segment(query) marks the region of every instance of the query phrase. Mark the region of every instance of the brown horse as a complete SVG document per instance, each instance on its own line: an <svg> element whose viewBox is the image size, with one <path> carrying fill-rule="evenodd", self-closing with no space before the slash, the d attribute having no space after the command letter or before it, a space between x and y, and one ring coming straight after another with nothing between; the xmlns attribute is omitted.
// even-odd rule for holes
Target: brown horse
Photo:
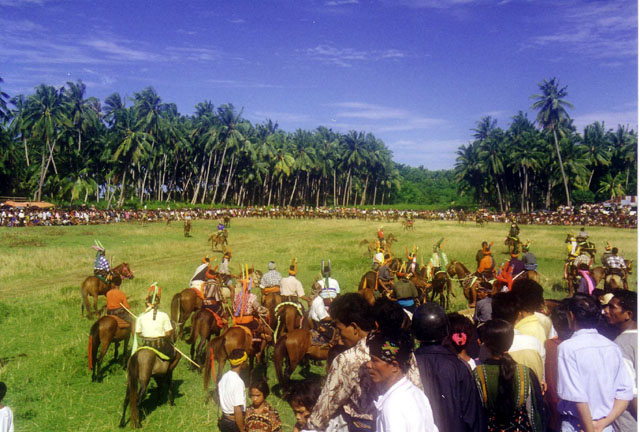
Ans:
<svg viewBox="0 0 640 432"><path fill-rule="evenodd" d="M282 303L276 307L275 311L276 323L274 340L277 341L281 336L294 330L303 327L307 321L294 304Z"/></svg>
<svg viewBox="0 0 640 432"><path fill-rule="evenodd" d="M602 266L598 266L591 269L591 274L594 280L595 285L597 286L601 280L605 280L606 273L606 269ZM633 260L625 260L625 264L627 268L626 271L627 276L632 273ZM628 279L626 276L623 280L623 285L624 289L628 289Z"/></svg>
<svg viewBox="0 0 640 432"><path fill-rule="evenodd" d="M128 344L132 331L131 325L124 327L119 324L118 319L111 315L105 315L97 320L91 327L90 332L88 350L89 369L92 370L92 381L99 381L103 378L100 373L100 365L111 343L115 341L114 358L114 362L118 357L118 350L120 341L124 341L124 346L122 354L122 365L126 370L126 364L128 348ZM100 351L98 355L98 348Z"/></svg>
<svg viewBox="0 0 640 432"><path fill-rule="evenodd" d="M275 315L275 309L282 301L282 295L278 292L272 292L274 293L264 294L264 292L261 296L261 305L268 309L269 312L268 321L269 326L273 329L276 325L277 318Z"/></svg>
<svg viewBox="0 0 640 432"><path fill-rule="evenodd" d="M223 327L219 326L217 321L213 314L209 309L201 308L192 315L191 322L191 329L190 336L186 343L191 345L190 353L192 358L201 364L204 360L205 354L204 349L212 335L218 336ZM224 319L224 314L221 310L220 317ZM196 348L196 342L199 337L200 340Z"/></svg>
<svg viewBox="0 0 640 432"><path fill-rule="evenodd" d="M295 329L279 338L275 346L273 359L277 377L279 384L284 388L288 387L290 377L300 362L306 357L315 360L327 360L329 356L331 343L327 346L312 345L312 335L311 330L305 329ZM283 362L287 359L287 365L283 375ZM337 338L339 331L334 331L334 342Z"/></svg>
<svg viewBox="0 0 640 432"><path fill-rule="evenodd" d="M440 271L435 274L432 280L431 285L431 302L435 302L435 297L438 296L438 302L443 308L443 309L447 310L450 302L450 297L452 294L455 298L455 294L452 292L451 281L446 271Z"/></svg>
<svg viewBox="0 0 640 432"><path fill-rule="evenodd" d="M202 307L202 300L196 293L195 289L187 288L174 295L171 302L171 320L175 325L177 337L184 337L184 325L191 315L194 312Z"/></svg>
<svg viewBox="0 0 640 432"><path fill-rule="evenodd" d="M112 280L108 283L103 282L101 279L95 276L88 276L83 282L81 287L82 303L82 316L84 316L85 307L86 308L89 320L93 317L90 306L88 297L93 296L93 308L96 315L98 315L97 303L99 295L105 295L112 287L121 285L123 279L133 279L134 275L128 263L124 262L111 270Z"/></svg>
<svg viewBox="0 0 640 432"><path fill-rule="evenodd" d="M130 423L132 428L140 428L141 424L139 414L139 408L145 395L150 379L153 377L156 381L159 391L167 391L169 404L174 406L174 392L172 386L172 374L181 357L178 353L173 361L166 361L159 358L153 351L146 349L140 349L130 357L128 362L127 381L127 387L123 407L123 411L119 426L124 428L127 405L130 405L131 414Z"/></svg>
<svg viewBox="0 0 640 432"><path fill-rule="evenodd" d="M259 359L265 345L265 341L254 341L252 336L246 327L240 326L233 326L226 329L222 335L210 340L205 349L206 355L203 367L203 381L205 393L208 389L210 380L213 376L217 385L221 377L224 366L229 354L236 349L242 349L248 354L250 361L250 369L252 371L256 357ZM258 332L266 330L261 323ZM217 370L214 362L217 362Z"/></svg>
<svg viewBox="0 0 640 432"><path fill-rule="evenodd" d="M480 282L477 277L474 281L474 275L467 269L465 265L453 259L447 267L447 275L453 280L457 280L459 283L465 297L468 301L471 307L475 307L476 296L476 292L479 282Z"/></svg>

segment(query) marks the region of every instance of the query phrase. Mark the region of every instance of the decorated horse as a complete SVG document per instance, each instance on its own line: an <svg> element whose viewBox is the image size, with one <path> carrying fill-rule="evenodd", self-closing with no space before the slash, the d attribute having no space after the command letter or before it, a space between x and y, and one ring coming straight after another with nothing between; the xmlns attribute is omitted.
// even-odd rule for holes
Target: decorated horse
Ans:
<svg viewBox="0 0 640 432"><path fill-rule="evenodd" d="M130 424L133 429L141 427L139 411L140 406L144 398L150 379L154 378L160 391L167 393L169 405L174 406L174 391L172 385L172 374L181 357L178 353L173 360L161 358L155 351L143 347L135 352L130 358L128 362L127 375L127 387L123 407L123 411L119 426L124 427L126 423L126 416L127 406L130 405Z"/></svg>
<svg viewBox="0 0 640 432"><path fill-rule="evenodd" d="M623 278L618 275L607 275L606 270L603 266L599 266L595 267L591 270L591 274L594 280L596 287L600 281L604 281L604 287L605 291L610 292L614 289L616 289L612 287L628 289L628 275L632 274L633 266L633 260L625 260L626 270L626 276ZM607 279L609 279L609 284L607 284Z"/></svg>
<svg viewBox="0 0 640 432"><path fill-rule="evenodd" d="M84 316L84 312L86 307L88 319L92 319L93 317L88 297L93 296L93 309L96 315L98 315L98 307L97 309L98 296L104 295L113 287L121 285L123 279L133 279L134 275L128 263L124 262L111 269L111 281L106 281L94 275L86 278L83 282L81 287L82 303L82 316Z"/></svg>
<svg viewBox="0 0 640 432"><path fill-rule="evenodd" d="M452 290L451 284L451 280L448 275L446 271L438 271L433 277L430 284L431 293L431 297L430 301L432 302L436 301L436 295L437 297L437 302L446 310L448 309L450 302L450 296L456 297Z"/></svg>
<svg viewBox="0 0 640 432"><path fill-rule="evenodd" d="M328 344L321 345L312 343L312 331L308 329L295 329L279 338L275 345L273 360L278 381L282 388L286 389L289 385L289 379L297 367L304 359L317 360L328 360L330 353L336 342L339 332L335 330L333 340ZM283 374L283 365L286 360L286 368Z"/></svg>
<svg viewBox="0 0 640 432"><path fill-rule="evenodd" d="M362 276L360 281L358 285L358 291L371 290L373 295L376 292L381 292L382 286L378 277L378 272L373 270L369 270ZM398 258L392 258L389 264L389 267L393 275L402 267L402 260ZM363 295L365 294L363 291Z"/></svg>
<svg viewBox="0 0 640 432"><path fill-rule="evenodd" d="M211 235L208 240L211 244L211 250L213 251L217 250L218 247L223 248L228 245L228 233L226 229Z"/></svg>
<svg viewBox="0 0 640 432"><path fill-rule="evenodd" d="M126 370L126 365L129 339L132 333L132 328L130 324L122 319L113 315L105 315L97 320L92 326L90 330L88 349L88 353L89 369L92 370L92 381L101 381L102 378L100 369L101 363L108 350L111 343L115 342L114 353L114 361L117 361L118 357L119 343L124 340L124 346L121 357L122 365Z"/></svg>
<svg viewBox="0 0 640 432"><path fill-rule="evenodd" d="M447 275L453 280L457 280L459 283L465 297L468 301L471 307L475 306L476 294L480 282L480 278L476 276L466 268L464 264L456 260L452 260L447 267Z"/></svg>
<svg viewBox="0 0 640 432"><path fill-rule="evenodd" d="M191 346L190 351L191 358L195 360L199 363L204 363L205 353L204 349L213 334L216 338L227 325L226 317L224 313L218 314L211 309L207 308L201 308L192 315L191 322L190 336L185 342ZM198 338L200 342L196 345Z"/></svg>
<svg viewBox="0 0 640 432"><path fill-rule="evenodd" d="M308 323L301 305L293 302L284 302L277 305L274 311L274 315L276 319L274 330L274 343L284 334L289 333L298 328L302 328Z"/></svg>
<svg viewBox="0 0 640 432"><path fill-rule="evenodd" d="M202 307L203 301L202 294L195 288L187 288L173 296L171 303L171 320L174 324L176 328L176 334L180 337L184 337L184 325L191 315L194 312Z"/></svg>
<svg viewBox="0 0 640 432"><path fill-rule="evenodd" d="M411 219L409 219L402 222L403 229L406 231L413 231L415 227L414 223L415 221Z"/></svg>

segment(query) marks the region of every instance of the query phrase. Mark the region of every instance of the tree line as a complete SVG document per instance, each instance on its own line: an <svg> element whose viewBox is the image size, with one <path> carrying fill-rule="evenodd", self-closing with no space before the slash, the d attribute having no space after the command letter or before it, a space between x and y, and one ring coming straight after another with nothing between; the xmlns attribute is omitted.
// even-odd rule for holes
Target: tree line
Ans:
<svg viewBox="0 0 640 432"><path fill-rule="evenodd" d="M86 86L80 81L67 83L61 88L40 84L32 94L11 96L0 90L0 195L61 202L100 202L116 206L175 201L191 204L253 206L259 205L374 206L389 204L419 204L437 208L485 206L507 211L549 208L564 202L591 202L631 193L636 187L637 133L620 125L615 132L596 122L578 134L567 112L566 90L555 79L541 83L532 108L539 112L535 124L522 112L514 116L507 131L497 127L497 120L485 116L473 130L474 140L458 149L455 170L432 171L394 163L391 150L371 133L352 131L342 134L322 126L312 130L282 131L272 119L253 125L230 103L215 107L211 101L198 102L193 115L181 115L174 103L165 103L151 86L126 99L114 92L103 101L86 95Z"/></svg>
<svg viewBox="0 0 640 432"><path fill-rule="evenodd" d="M134 200L140 204L150 201L178 201L193 204L264 205L333 205L337 206L380 205L388 203L392 192L399 188L399 175L390 150L371 133L351 131L343 135L323 126L311 131L299 129L292 133L280 130L277 123L270 120L253 125L229 103L216 107L208 100L197 104L193 115L180 115L175 104L163 102L153 87L146 88L127 100L115 92L102 101L85 95L86 86L79 80L58 88L42 84L30 95L10 96L2 91L0 95L0 196L27 196L35 201L44 198L61 201L105 201L119 207Z"/></svg>
<svg viewBox="0 0 640 432"><path fill-rule="evenodd" d="M507 130L497 127L497 120L489 116L483 117L472 130L474 141L458 148L455 171L462 192L471 193L477 205L494 207L502 211L515 211L528 212L538 208L551 209L560 204L568 205L602 201L627 194L635 196L637 185L637 133L626 126L619 125L615 130L606 128L604 122L595 122L586 126L582 132L578 132L567 110L573 107L566 99L567 87L561 87L555 78L539 83L540 93L530 97L534 100L531 109L538 112L535 122L528 119L526 114L521 111L513 117Z"/></svg>

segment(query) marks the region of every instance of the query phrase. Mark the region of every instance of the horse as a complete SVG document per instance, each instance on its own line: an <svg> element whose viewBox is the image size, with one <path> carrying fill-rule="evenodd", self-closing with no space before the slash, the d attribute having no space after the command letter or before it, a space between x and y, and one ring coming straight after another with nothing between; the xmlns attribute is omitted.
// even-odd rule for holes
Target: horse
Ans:
<svg viewBox="0 0 640 432"><path fill-rule="evenodd" d="M431 284L431 303L435 300L436 294L438 297L438 302L443 308L443 309L447 310L450 302L449 298L452 294L455 298L455 294L452 292L451 281L446 271L438 271L433 277Z"/></svg>
<svg viewBox="0 0 640 432"><path fill-rule="evenodd" d="M250 330L246 327L242 326L233 326L226 329L223 334L209 341L205 349L206 355L203 367L203 382L205 393L208 389L210 380L213 376L217 385L221 377L224 365L230 353L236 349L242 349L248 354L250 362L250 370L253 369L255 358L259 358L263 348L263 341L254 343L253 337ZM218 368L216 369L214 361L218 363ZM265 328L261 325L258 331Z"/></svg>
<svg viewBox="0 0 640 432"><path fill-rule="evenodd" d="M594 280L595 285L597 286L601 280L605 280L606 273L606 269L602 266L598 266L591 269L591 274ZM632 268L633 260L625 260L625 264L627 268L626 271L627 276L632 273ZM628 289L628 281L626 276L622 281L624 289ZM605 283L606 286L606 280Z"/></svg>
<svg viewBox="0 0 640 432"><path fill-rule="evenodd" d="M407 221L403 221L402 224L403 228L405 231L414 230L415 226L414 225L414 221L412 220L405 220Z"/></svg>
<svg viewBox="0 0 640 432"><path fill-rule="evenodd" d="M194 313L191 318L191 327L190 336L186 341L187 344L191 345L190 352L191 358L200 363L204 361L205 354L204 349L206 345L209 341L212 335L218 336L224 327L224 321L222 327L218 321L210 310L205 308L201 308ZM200 340L196 348L196 342L199 336ZM219 317L224 320L224 313Z"/></svg>
<svg viewBox="0 0 640 432"><path fill-rule="evenodd" d="M292 303L284 302L275 307L274 314L276 318L276 323L274 335L274 340L277 341L281 336L298 328L304 327L307 322L304 318L304 314L301 314L299 309Z"/></svg>
<svg viewBox="0 0 640 432"><path fill-rule="evenodd" d="M339 333L336 329L332 342L328 345L312 345L312 334L310 329L295 329L278 339L275 346L273 360L278 381L282 388L286 388L289 384L289 379L292 374L300 362L306 357L313 360L326 360L329 358L332 344L337 338ZM287 364L286 369L283 374L283 362L287 359Z"/></svg>
<svg viewBox="0 0 640 432"><path fill-rule="evenodd" d="M511 253L518 248L521 243L519 239L509 236L508 235L505 239L504 243L508 248L508 252Z"/></svg>
<svg viewBox="0 0 640 432"><path fill-rule="evenodd" d="M215 251L218 246L224 247L229 244L228 243L228 231L224 230L211 235L208 239L208 242L211 242L211 251Z"/></svg>
<svg viewBox="0 0 640 432"><path fill-rule="evenodd" d="M192 225L191 227L191 222L190 220L186 220L185 219L183 228L184 236L185 237L191 237L190 233L191 231Z"/></svg>
<svg viewBox="0 0 640 432"><path fill-rule="evenodd" d="M188 288L174 295L171 302L171 320L174 324L176 328L176 334L178 337L183 336L184 330L184 325L192 313L202 307L202 298L198 296L195 290L196 289Z"/></svg>
<svg viewBox="0 0 640 432"><path fill-rule="evenodd" d="M105 315L97 320L92 326L90 330L88 349L88 353L89 369L92 370L92 382L101 381L100 367L103 359L111 343L115 341L114 357L114 361L118 359L119 342L124 341L124 346L122 354L122 365L125 370L126 365L128 346L129 340L132 332L132 328L130 324L125 327L121 326L117 318L112 315ZM100 353L97 352L100 347Z"/></svg>
<svg viewBox="0 0 640 432"><path fill-rule="evenodd" d="M86 307L88 320L93 317L90 306L88 297L90 294L93 298L93 307L96 315L98 315L97 303L99 295L105 295L114 286L120 286L123 279L134 279L134 275L128 263L123 262L111 270L112 279L108 284L96 276L88 276L83 282L81 287L82 305L82 316L84 316L84 312Z"/></svg>
<svg viewBox="0 0 640 432"><path fill-rule="evenodd" d="M119 425L121 428L125 426L125 419L127 407L130 403L130 422L132 428L140 428L141 424L139 416L139 409L147 389L150 379L153 377L156 381L159 391L167 391L169 404L174 407L174 391L172 387L172 374L181 357L178 353L173 360L163 360L154 352L148 349L140 349L129 358L127 372L127 387L123 407L123 412Z"/></svg>
<svg viewBox="0 0 640 432"><path fill-rule="evenodd" d="M446 273L450 278L458 281L465 297L471 305L475 306L476 291L479 283L479 277L474 280L474 276L460 261L452 260L447 267Z"/></svg>

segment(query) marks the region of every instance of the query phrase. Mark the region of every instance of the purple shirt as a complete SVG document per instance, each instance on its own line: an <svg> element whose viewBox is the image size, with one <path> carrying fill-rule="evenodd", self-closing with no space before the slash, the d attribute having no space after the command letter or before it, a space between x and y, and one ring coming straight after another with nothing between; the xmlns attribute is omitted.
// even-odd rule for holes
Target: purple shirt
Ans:
<svg viewBox="0 0 640 432"><path fill-rule="evenodd" d="M571 338L561 343L558 349L558 395L560 399L558 409L560 413L570 415L577 418L579 415L575 406L575 402L588 402L593 420L601 419L609 414L613 407L614 399L623 400L633 400L633 382L624 365L621 352L617 345L598 333L595 329L582 329L575 332Z"/></svg>

